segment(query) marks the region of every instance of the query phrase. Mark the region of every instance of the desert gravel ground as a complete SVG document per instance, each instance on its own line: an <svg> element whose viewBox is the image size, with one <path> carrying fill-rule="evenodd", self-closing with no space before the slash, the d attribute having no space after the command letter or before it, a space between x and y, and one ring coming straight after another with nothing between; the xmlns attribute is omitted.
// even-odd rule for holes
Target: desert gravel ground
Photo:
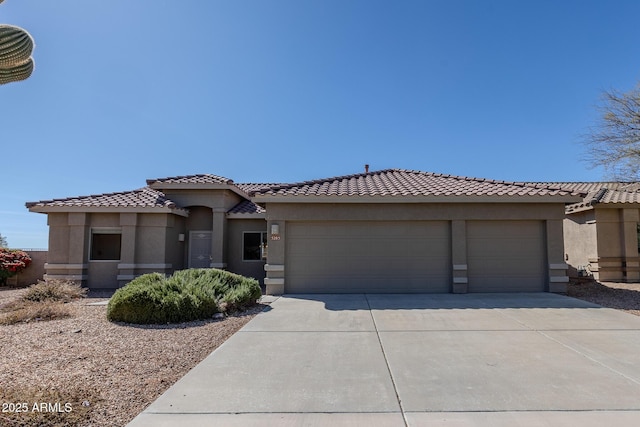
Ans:
<svg viewBox="0 0 640 427"><path fill-rule="evenodd" d="M177 325L145 326L112 323L106 320L106 305L86 305L107 299L85 298L71 303L74 317L61 320L35 322L0 327L0 396L12 396L28 404L29 414L0 413L0 426L45 424L48 420L32 413L33 404L52 399L51 395L43 392L52 389L58 390L62 400L72 400L71 411L85 411L84 421L78 425L105 426L124 426L168 388L264 308L261 304L246 312L220 320L190 322ZM22 290L0 290L0 305L18 297ZM59 414L60 424L53 423L49 425L64 425L65 414Z"/></svg>
<svg viewBox="0 0 640 427"><path fill-rule="evenodd" d="M66 399L72 402L72 411L80 421L77 425L90 426L124 426L175 382L245 324L265 306L259 306L245 313L216 321L192 322L178 325L144 326L111 323L106 320L106 305L86 305L107 300L103 298L88 298L70 303L73 309L73 318L0 327L0 396L19 396L14 399L26 400L30 409L34 403L58 398L63 406ZM568 295L640 316L640 284L606 283L569 284ZM9 414L0 412L0 426L42 425L49 419L40 414ZM0 290L0 305L17 298L22 290ZM70 414L61 413L47 425L75 425ZM46 390L56 390L57 394L45 394Z"/></svg>
<svg viewBox="0 0 640 427"><path fill-rule="evenodd" d="M567 295L576 298L581 299L601 305L605 307L617 309L636 315L640 316L640 283L622 283L606 282L602 283L594 282L588 282L584 283L571 283L568 287Z"/></svg>

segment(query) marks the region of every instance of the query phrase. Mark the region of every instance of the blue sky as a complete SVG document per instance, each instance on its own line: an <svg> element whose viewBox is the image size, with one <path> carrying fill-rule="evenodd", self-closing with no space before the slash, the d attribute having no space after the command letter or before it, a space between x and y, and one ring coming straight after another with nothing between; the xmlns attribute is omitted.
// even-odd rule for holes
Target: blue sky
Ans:
<svg viewBox="0 0 640 427"><path fill-rule="evenodd" d="M12 247L47 247L46 215L29 213L23 205L27 201L136 189L149 178L212 172L241 182L297 181L361 172L366 162L374 169L401 168L516 181L574 181L603 179L601 170L588 168L578 139L598 117L595 106L603 89L631 90L640 78L640 1L588 1L499 1L251 0L112 0L108 2L77 0L7 0L0 5L0 21L26 28L36 40L34 75L27 81L0 86L0 159L4 179L0 191L0 231Z"/></svg>

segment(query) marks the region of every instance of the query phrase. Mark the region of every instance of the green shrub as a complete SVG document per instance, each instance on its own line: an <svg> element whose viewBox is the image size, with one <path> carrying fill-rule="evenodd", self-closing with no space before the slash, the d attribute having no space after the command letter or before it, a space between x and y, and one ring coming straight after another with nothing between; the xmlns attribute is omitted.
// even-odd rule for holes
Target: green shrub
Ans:
<svg viewBox="0 0 640 427"><path fill-rule="evenodd" d="M107 309L108 320L140 324L177 323L210 318L216 313L244 308L254 304L262 294L257 280L217 269L190 269L176 272L167 278L158 273L146 274L135 279L122 288L116 291L110 300Z"/></svg>

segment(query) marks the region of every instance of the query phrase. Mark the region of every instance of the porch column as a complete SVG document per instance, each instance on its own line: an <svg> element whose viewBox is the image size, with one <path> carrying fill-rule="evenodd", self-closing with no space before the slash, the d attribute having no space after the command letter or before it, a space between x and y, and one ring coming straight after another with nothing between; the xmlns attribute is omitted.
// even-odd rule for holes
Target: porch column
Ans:
<svg viewBox="0 0 640 427"><path fill-rule="evenodd" d="M452 274L453 279L452 292L455 293L468 293L468 282L467 249L466 222L465 220L452 220L451 223L452 266L453 271Z"/></svg>
<svg viewBox="0 0 640 427"><path fill-rule="evenodd" d="M563 223L563 219L554 219L552 220L547 220L545 229L546 237L546 245L548 268L548 291L555 293L567 293L567 284L569 280L567 274L568 266L564 259Z"/></svg>
<svg viewBox="0 0 640 427"><path fill-rule="evenodd" d="M629 282L636 282L640 280L640 260L638 252L637 225L640 221L638 209L622 209L621 214L623 261L623 275L626 271L625 279Z"/></svg>
<svg viewBox="0 0 640 427"><path fill-rule="evenodd" d="M137 213L120 213L121 239L121 253L120 262L118 265L118 274L117 278L119 287L123 286L127 283L135 278L135 253L136 243Z"/></svg>
<svg viewBox="0 0 640 427"><path fill-rule="evenodd" d="M226 232L226 210L222 209L214 209L212 211L212 230L211 253L211 260L210 267L215 268L223 269L227 267L225 250Z"/></svg>
<svg viewBox="0 0 640 427"><path fill-rule="evenodd" d="M88 217L88 213L68 213L69 236L68 247L68 260L66 265L47 265L47 276L54 278L59 278L71 280L86 286L88 263L87 265L89 246Z"/></svg>

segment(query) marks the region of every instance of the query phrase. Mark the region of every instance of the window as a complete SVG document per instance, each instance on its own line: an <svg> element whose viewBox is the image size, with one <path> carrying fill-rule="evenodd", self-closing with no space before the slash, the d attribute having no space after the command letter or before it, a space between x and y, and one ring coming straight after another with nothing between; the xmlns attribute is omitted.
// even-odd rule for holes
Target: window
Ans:
<svg viewBox="0 0 640 427"><path fill-rule="evenodd" d="M121 254L121 231L118 229L102 229L104 230L93 229L91 237L91 241L90 260L113 260L117 261L120 260Z"/></svg>
<svg viewBox="0 0 640 427"><path fill-rule="evenodd" d="M243 261L258 261L263 259L266 257L267 239L267 232L243 232Z"/></svg>

